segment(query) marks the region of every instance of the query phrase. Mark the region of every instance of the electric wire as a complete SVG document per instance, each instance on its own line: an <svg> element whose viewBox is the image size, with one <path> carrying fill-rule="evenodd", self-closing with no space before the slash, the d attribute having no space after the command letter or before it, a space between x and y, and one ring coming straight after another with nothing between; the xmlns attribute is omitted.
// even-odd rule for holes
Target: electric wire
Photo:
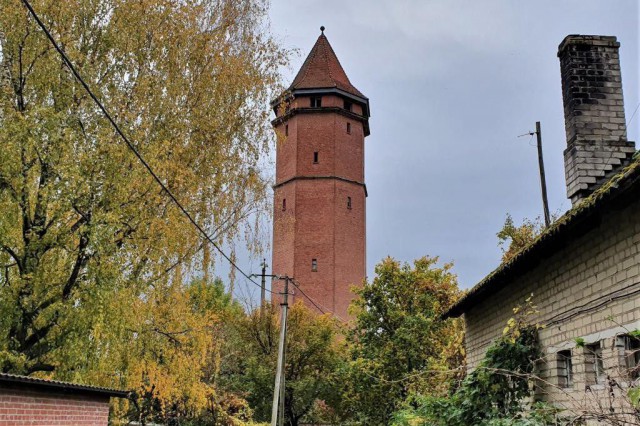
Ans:
<svg viewBox="0 0 640 426"><path fill-rule="evenodd" d="M295 286L295 288L299 290L302 295L311 303L323 314L327 313L309 296L301 289L299 282L293 279L290 279L291 283Z"/></svg>
<svg viewBox="0 0 640 426"><path fill-rule="evenodd" d="M58 52L75 77L111 124L121 138L167 195L178 207L179 209L214 248L227 260L230 265L253 284L259 287L261 285L252 280L249 275L236 264L213 240L204 229L192 216L163 182L134 146L84 80L64 51L58 44L32 7L28 0L21 0L54 47ZM272 291L267 289L268 292L273 293Z"/></svg>

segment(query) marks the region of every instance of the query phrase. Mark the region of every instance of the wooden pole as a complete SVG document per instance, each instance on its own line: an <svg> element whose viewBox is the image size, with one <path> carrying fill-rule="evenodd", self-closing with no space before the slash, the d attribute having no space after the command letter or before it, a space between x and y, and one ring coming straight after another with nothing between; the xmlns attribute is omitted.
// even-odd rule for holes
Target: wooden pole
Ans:
<svg viewBox="0 0 640 426"><path fill-rule="evenodd" d="M260 308L262 313L264 310L264 308L266 296L266 267L267 267L266 263L266 259L263 259L262 267L261 282L261 303Z"/></svg>
<svg viewBox="0 0 640 426"><path fill-rule="evenodd" d="M550 218L547 195L546 182L545 176L543 156L542 147L541 126L539 121L537 121L536 124L537 145L538 153L539 167L541 183L542 198L543 202L545 223L546 227L549 227L550 223Z"/></svg>

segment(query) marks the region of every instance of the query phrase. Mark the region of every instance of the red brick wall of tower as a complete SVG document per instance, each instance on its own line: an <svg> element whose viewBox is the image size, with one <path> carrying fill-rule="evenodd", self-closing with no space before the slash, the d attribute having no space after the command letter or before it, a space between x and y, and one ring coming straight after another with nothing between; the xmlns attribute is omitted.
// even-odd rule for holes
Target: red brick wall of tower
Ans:
<svg viewBox="0 0 640 426"><path fill-rule="evenodd" d="M363 113L361 105L353 104L351 114L343 113L344 99L336 95L322 95L322 110L300 112L295 109L309 109L310 97L297 97L290 106L293 114L276 121L275 127L279 137L276 158L276 184L274 190L274 226L272 270L274 274L292 276L312 299L325 310L347 320L347 308L353 297L351 285L360 285L366 274L366 191L364 185L364 121L356 118ZM306 298L299 294L293 297L293 301L301 300L308 305L313 306ZM282 291L282 283L274 283L275 290ZM317 260L317 272L312 267L313 259ZM274 301L279 301L281 296L273 295Z"/></svg>

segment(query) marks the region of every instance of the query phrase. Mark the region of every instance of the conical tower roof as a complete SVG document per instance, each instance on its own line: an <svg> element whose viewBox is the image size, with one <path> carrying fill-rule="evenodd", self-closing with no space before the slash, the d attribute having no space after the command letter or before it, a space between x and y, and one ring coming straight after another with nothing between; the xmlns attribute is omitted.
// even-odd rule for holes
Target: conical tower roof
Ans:
<svg viewBox="0 0 640 426"><path fill-rule="evenodd" d="M289 89L291 91L302 89L313 89L336 88L361 98L368 99L361 92L352 85L329 42L323 31L322 32L292 83Z"/></svg>

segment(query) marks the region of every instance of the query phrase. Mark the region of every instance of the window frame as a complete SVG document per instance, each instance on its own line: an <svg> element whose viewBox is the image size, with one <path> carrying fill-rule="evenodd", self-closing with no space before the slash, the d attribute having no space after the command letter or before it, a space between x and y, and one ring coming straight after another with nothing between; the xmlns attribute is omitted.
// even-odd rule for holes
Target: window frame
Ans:
<svg viewBox="0 0 640 426"><path fill-rule="evenodd" d="M310 98L310 107L313 108L321 108L322 106L322 96L313 96L311 97Z"/></svg>
<svg viewBox="0 0 640 426"><path fill-rule="evenodd" d="M586 371L589 376L588 384L604 384L606 378L606 374L604 370L603 353L603 346L601 341L598 341L584 346L585 360L586 367L591 363L591 369L586 369Z"/></svg>
<svg viewBox="0 0 640 426"><path fill-rule="evenodd" d="M317 258L312 258L311 267L311 271L313 272L317 272L318 270L318 265Z"/></svg>
<svg viewBox="0 0 640 426"><path fill-rule="evenodd" d="M557 367L558 385L564 389L573 388L573 378L574 380L572 353L570 349L568 350L564 350L557 352Z"/></svg>
<svg viewBox="0 0 640 426"><path fill-rule="evenodd" d="M640 338L627 334L616 336L616 346L619 352L619 366L625 368L627 373L632 380L640 378Z"/></svg>

